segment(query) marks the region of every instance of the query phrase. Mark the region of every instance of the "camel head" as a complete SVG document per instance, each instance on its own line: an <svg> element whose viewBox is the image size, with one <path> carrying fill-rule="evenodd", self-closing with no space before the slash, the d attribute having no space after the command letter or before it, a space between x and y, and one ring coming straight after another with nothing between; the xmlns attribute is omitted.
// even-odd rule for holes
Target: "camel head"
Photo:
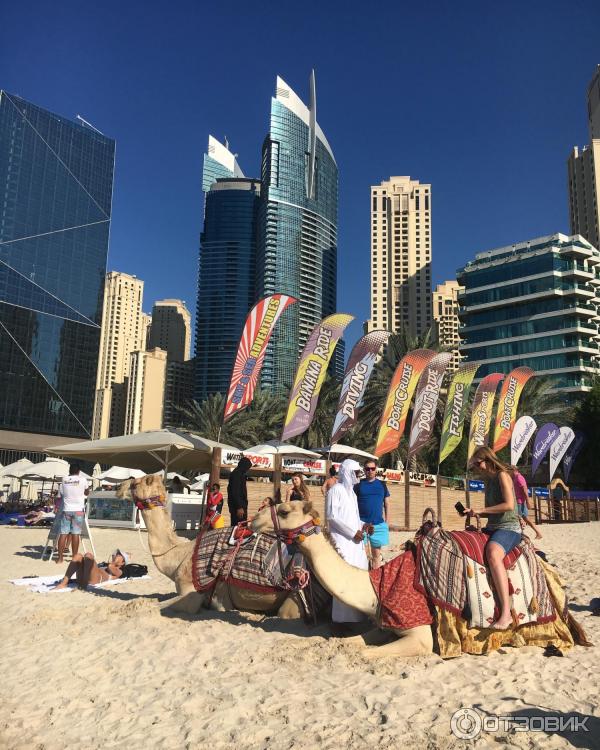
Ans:
<svg viewBox="0 0 600 750"><path fill-rule="evenodd" d="M133 500L140 510L149 510L157 507L166 508L166 492L162 478L158 473L154 475L149 475L136 479L127 480L119 485L117 492L117 496L124 499L128 498Z"/></svg>
<svg viewBox="0 0 600 750"><path fill-rule="evenodd" d="M279 503L272 503L261 510L251 522L252 530L261 533L276 533L281 536L284 541L289 544L297 540L302 541L304 536L318 532L320 528L320 521L317 513L313 508L311 502L294 501Z"/></svg>

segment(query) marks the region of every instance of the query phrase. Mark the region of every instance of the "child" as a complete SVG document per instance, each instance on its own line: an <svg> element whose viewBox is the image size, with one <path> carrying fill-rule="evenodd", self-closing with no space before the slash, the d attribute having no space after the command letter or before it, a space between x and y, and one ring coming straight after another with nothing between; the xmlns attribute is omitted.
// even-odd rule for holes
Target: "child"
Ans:
<svg viewBox="0 0 600 750"><path fill-rule="evenodd" d="M534 522L529 519L529 497L527 484L525 479L521 473L513 466L513 482L517 504L517 509L522 529L529 525L536 534L536 539L541 539L542 535Z"/></svg>
<svg viewBox="0 0 600 750"><path fill-rule="evenodd" d="M218 483L214 483L207 497L207 511L205 521L206 524L212 528L223 528L225 524L221 512L223 504L223 496L220 492L220 486Z"/></svg>

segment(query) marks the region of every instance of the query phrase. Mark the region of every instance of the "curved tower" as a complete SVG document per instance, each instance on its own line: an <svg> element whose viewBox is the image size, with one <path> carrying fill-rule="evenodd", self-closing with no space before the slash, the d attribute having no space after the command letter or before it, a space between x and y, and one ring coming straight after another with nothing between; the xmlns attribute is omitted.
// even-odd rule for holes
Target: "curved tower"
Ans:
<svg viewBox="0 0 600 750"><path fill-rule="evenodd" d="M310 106L306 106L293 90L278 76L276 86L276 96L271 99L270 130L263 144L261 174L261 194L257 256L257 298L278 292L292 295L300 300L282 315L268 346L261 378L262 388L286 391L292 384L298 358L312 329L325 316L336 311L338 170L332 150L316 120L315 76L312 71L310 81Z"/></svg>

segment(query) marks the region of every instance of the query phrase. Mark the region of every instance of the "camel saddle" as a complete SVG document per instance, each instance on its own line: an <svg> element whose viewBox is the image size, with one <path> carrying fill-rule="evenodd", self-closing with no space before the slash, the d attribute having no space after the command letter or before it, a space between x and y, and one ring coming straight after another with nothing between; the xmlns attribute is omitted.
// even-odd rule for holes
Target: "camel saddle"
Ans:
<svg viewBox="0 0 600 750"><path fill-rule="evenodd" d="M439 527L432 527L416 539L416 569L414 583L416 589L424 594L429 602L460 616L467 621L470 628L487 628L494 622L499 613L493 589L491 575L485 562L484 549L489 537L478 531L448 532ZM505 557L504 564L507 570L513 615L518 624L543 623L555 620L557 616L542 567L539 562L533 546L527 537L523 537L519 545Z"/></svg>

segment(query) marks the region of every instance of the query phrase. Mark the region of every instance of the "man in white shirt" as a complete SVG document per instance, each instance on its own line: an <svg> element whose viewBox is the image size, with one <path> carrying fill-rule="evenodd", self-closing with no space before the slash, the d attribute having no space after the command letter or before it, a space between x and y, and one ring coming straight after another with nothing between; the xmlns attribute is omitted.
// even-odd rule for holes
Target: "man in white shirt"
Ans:
<svg viewBox="0 0 600 750"><path fill-rule="evenodd" d="M80 464L74 463L69 466L69 475L63 478L59 491L62 501L60 525L60 533L58 541L58 556L57 563L62 565L65 548L68 540L70 540L72 556L77 554L79 547L79 542L84 518L85 506L85 499L89 492L86 478L80 475Z"/></svg>

